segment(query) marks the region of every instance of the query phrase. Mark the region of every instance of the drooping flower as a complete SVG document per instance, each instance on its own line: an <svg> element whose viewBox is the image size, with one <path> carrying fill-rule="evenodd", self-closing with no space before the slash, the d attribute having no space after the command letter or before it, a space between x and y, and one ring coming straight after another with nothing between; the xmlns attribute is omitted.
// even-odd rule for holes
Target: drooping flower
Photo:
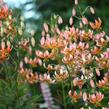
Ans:
<svg viewBox="0 0 109 109"><path fill-rule="evenodd" d="M54 54L52 52L50 53L46 50L44 53L38 50L35 51L35 52L38 57L44 59L49 59L54 57Z"/></svg>
<svg viewBox="0 0 109 109"><path fill-rule="evenodd" d="M84 84L84 80L83 79L79 79L75 78L73 81L74 86L77 86L81 89Z"/></svg>
<svg viewBox="0 0 109 109"><path fill-rule="evenodd" d="M44 84L44 82L49 84L54 83L54 79L53 81L49 74L44 73L46 74L42 75L40 73L39 78L40 82L43 82Z"/></svg>
<svg viewBox="0 0 109 109"><path fill-rule="evenodd" d="M97 93L90 95L89 93L89 98L88 98L90 103L95 104L97 107L102 100L103 100L104 96L105 95L100 92L95 92Z"/></svg>
<svg viewBox="0 0 109 109"><path fill-rule="evenodd" d="M0 10L0 19L6 19L8 17L9 13L8 6L2 3L0 4L3 4Z"/></svg>
<svg viewBox="0 0 109 109"><path fill-rule="evenodd" d="M54 70L53 66L49 64L48 66L44 65L44 69L45 67L48 71L49 72L53 70Z"/></svg>
<svg viewBox="0 0 109 109"><path fill-rule="evenodd" d="M108 78L104 77L103 79L98 81L97 84L98 87L101 88L107 85L108 81Z"/></svg>
<svg viewBox="0 0 109 109"><path fill-rule="evenodd" d="M0 63L7 59L8 58L10 53L12 49L9 43L7 46L7 48L5 42L3 42L1 43L0 56Z"/></svg>
<svg viewBox="0 0 109 109"><path fill-rule="evenodd" d="M99 17L96 21L95 19L95 23L90 22L91 29L92 28L95 30L102 28L101 27L102 22L100 18Z"/></svg>
<svg viewBox="0 0 109 109"><path fill-rule="evenodd" d="M26 64L29 64L33 67L37 67L39 64L41 67L42 63L41 59L37 58L31 59L32 58L28 59L26 56L24 59L24 60Z"/></svg>
<svg viewBox="0 0 109 109"><path fill-rule="evenodd" d="M31 72L29 72L26 74L26 78L27 82L31 84L39 82L38 81L38 74L36 72L35 74Z"/></svg>
<svg viewBox="0 0 109 109"><path fill-rule="evenodd" d="M55 73L54 77L57 82L61 82L66 80L69 76L69 75L67 71L63 71L63 69L59 69L61 70L59 72L55 72Z"/></svg>
<svg viewBox="0 0 109 109"><path fill-rule="evenodd" d="M38 73L33 73L32 70L28 69L20 68L19 72L20 76L21 74L24 79L24 81L29 83L32 84L39 82L39 78Z"/></svg>
<svg viewBox="0 0 109 109"><path fill-rule="evenodd" d="M82 96L82 92L80 91L78 94L75 90L73 93L70 89L69 93L68 93L71 98L73 102L77 102Z"/></svg>
<svg viewBox="0 0 109 109"><path fill-rule="evenodd" d="M91 49L91 54L96 55L101 53L101 48L96 46L93 47L95 48Z"/></svg>

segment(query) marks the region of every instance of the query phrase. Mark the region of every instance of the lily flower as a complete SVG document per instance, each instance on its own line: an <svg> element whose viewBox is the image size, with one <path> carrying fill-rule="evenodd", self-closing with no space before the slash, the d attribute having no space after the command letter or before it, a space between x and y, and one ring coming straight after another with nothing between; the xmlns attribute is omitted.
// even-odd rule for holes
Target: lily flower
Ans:
<svg viewBox="0 0 109 109"><path fill-rule="evenodd" d="M54 77L57 82L65 81L69 76L68 72L67 71L63 71L61 68L60 71L57 73L56 71Z"/></svg>
<svg viewBox="0 0 109 109"><path fill-rule="evenodd" d="M105 76L103 79L98 81L97 85L100 89L101 88L107 85L108 81L108 80Z"/></svg>
<svg viewBox="0 0 109 109"><path fill-rule="evenodd" d="M91 28L93 28L95 30L102 28L101 27L102 22L100 18L99 17L96 21L95 19L95 23L90 22L92 23L90 23Z"/></svg>
<svg viewBox="0 0 109 109"><path fill-rule="evenodd" d="M97 93L90 95L89 93L89 102L96 105L97 107L99 105L99 101L100 102L103 100L104 96L105 95L100 92L95 92Z"/></svg>
<svg viewBox="0 0 109 109"><path fill-rule="evenodd" d="M2 42L1 44L0 55L0 63L7 59L8 58L10 53L12 49L10 46L10 44L8 44L6 48L5 43L6 42Z"/></svg>
<svg viewBox="0 0 109 109"><path fill-rule="evenodd" d="M54 83L54 80L51 79L50 75L45 73L46 74L42 75L40 73L39 78L40 82L44 82L50 84L50 83Z"/></svg>
<svg viewBox="0 0 109 109"><path fill-rule="evenodd" d="M82 96L82 92L80 91L78 94L75 90L73 93L70 89L69 93L68 93L71 98L73 102L77 102Z"/></svg>
<svg viewBox="0 0 109 109"><path fill-rule="evenodd" d="M9 13L9 11L7 5L2 5L2 6L0 10L0 19L6 19L8 17Z"/></svg>

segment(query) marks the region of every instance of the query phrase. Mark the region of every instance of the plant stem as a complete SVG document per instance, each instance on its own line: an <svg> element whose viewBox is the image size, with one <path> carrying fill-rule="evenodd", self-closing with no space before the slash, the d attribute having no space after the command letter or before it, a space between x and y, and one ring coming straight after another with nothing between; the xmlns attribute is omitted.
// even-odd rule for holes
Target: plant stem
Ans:
<svg viewBox="0 0 109 109"><path fill-rule="evenodd" d="M66 101L65 98L66 100L65 96L64 85L64 84L62 81L62 91L63 97L64 109L67 109Z"/></svg>

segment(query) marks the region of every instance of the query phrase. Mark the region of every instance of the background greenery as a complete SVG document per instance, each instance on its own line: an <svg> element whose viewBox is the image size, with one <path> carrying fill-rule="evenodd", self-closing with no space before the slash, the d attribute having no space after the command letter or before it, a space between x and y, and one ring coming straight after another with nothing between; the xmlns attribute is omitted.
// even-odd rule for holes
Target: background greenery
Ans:
<svg viewBox="0 0 109 109"><path fill-rule="evenodd" d="M13 6L11 5L13 1L13 0L9 3L11 7L13 7L14 12L16 15L17 16L21 15L25 16L26 28L27 26L28 30L34 29L38 32L36 33L40 33L42 29L42 25L44 21L50 21L50 17L55 13L56 14L58 14L64 18L64 22L65 24L68 23L68 20L71 15L71 11L74 5L74 0L63 0L65 1L61 0L24 0L25 2L20 4L20 6L19 7ZM108 34L109 32L108 30L109 26L109 14L108 12L109 8L108 3L109 5L109 0L90 0L92 1L86 0L79 0L80 7L82 8L86 8L86 6L90 6L89 5L95 8L97 14L96 15L100 17L103 21L104 29ZM90 16L89 17L90 19Z"/></svg>

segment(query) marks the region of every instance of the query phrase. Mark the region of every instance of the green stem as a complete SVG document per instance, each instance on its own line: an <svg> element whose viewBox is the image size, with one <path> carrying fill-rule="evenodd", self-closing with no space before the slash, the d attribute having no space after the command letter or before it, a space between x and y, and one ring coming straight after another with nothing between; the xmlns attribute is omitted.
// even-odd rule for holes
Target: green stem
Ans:
<svg viewBox="0 0 109 109"><path fill-rule="evenodd" d="M72 84L72 78L70 72L71 74L71 72L67 65L66 66L69 76L71 87L71 91L73 87Z"/></svg>
<svg viewBox="0 0 109 109"><path fill-rule="evenodd" d="M82 13L83 16L88 9L89 8L91 7L89 6L88 5Z"/></svg>
<svg viewBox="0 0 109 109"><path fill-rule="evenodd" d="M64 88L64 83L62 81L62 91L63 97L64 109L67 109L66 101Z"/></svg>

